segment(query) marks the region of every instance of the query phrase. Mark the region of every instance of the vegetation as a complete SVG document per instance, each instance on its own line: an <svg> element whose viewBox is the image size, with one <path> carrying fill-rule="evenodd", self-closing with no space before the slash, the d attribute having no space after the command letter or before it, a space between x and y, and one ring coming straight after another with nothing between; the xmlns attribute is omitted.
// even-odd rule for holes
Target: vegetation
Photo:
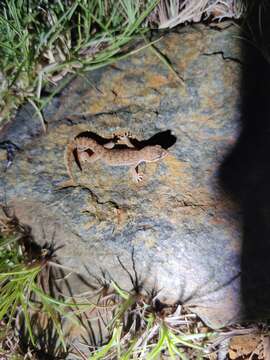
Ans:
<svg viewBox="0 0 270 360"><path fill-rule="evenodd" d="M40 359L46 356L50 359L65 359L68 354L80 359L117 359L124 360L139 359L143 360L162 359L217 359L217 351L226 339L234 335L252 334L260 332L259 327L245 328L238 326L215 331L207 326L184 304L166 304L159 301L157 291L147 291L139 282L134 266L134 276L128 272L133 288L129 291L121 289L111 278L107 281L105 275L92 286L89 292L77 297L72 294L68 297L63 295L55 278L51 268L56 267L62 271L64 267L59 264L56 257L57 248L52 244L39 245L35 243L29 227L21 224L11 211L2 207L0 217L0 354L9 359ZM84 343L73 340L80 336ZM123 272L127 270L119 259ZM264 333L268 334L268 328L264 328ZM75 334L71 331L76 329Z"/></svg>
<svg viewBox="0 0 270 360"><path fill-rule="evenodd" d="M90 359L94 360L101 359L119 359L123 360L134 359L157 359L162 355L172 359L181 359L200 358L209 353L209 339L215 337L215 332L206 330L194 314L188 314L184 308L180 304L170 306L161 303L157 298L157 294L153 292L139 291L135 289L130 292L125 291L112 281L113 290L108 294L99 300L98 305L110 311L111 319L107 325L109 341L105 345L99 346L96 350L93 345L89 345L90 353Z"/></svg>
<svg viewBox="0 0 270 360"><path fill-rule="evenodd" d="M26 100L30 101L41 117L41 111L53 95L59 91L68 81L69 77L57 87L52 90L49 96L41 97L42 90L47 89L50 93L51 85L55 85L67 74L80 74L84 71L96 69L116 61L131 52L131 48L125 48L130 42L147 31L142 25L146 18L156 5L158 0L149 0L141 3L127 0L108 0L104 1L96 0L60 0L51 2L46 0L3 0L0 12L0 54L1 62L0 71L1 84L0 95L1 103L0 120L6 119L10 114L12 108L16 108Z"/></svg>
<svg viewBox="0 0 270 360"><path fill-rule="evenodd" d="M42 247L35 243L31 234L31 229L27 226L21 225L16 217L10 214L7 208L2 208L3 215L0 220L0 323L5 328L5 332L8 334L11 328L19 330L18 334L22 340L24 334L31 346L36 346L37 335L46 328L50 328L57 339L58 345L66 351L65 334L63 328L64 323L68 320L74 320L74 316L71 309L79 306L73 302L67 302L62 295L59 296L51 295L52 289L52 282L54 278L50 267L58 264L54 262L56 248L51 244L45 243Z"/></svg>
<svg viewBox="0 0 270 360"><path fill-rule="evenodd" d="M205 19L211 16L219 20L225 17L239 17L243 11L242 2L237 0L220 1L216 2L201 0L166 1L162 0L46 0L2 0L0 10L0 124L8 120L19 106L27 101L31 103L40 117L45 130L45 126L42 115L42 110L54 95L60 91L70 80L76 74L81 75L85 72L105 66L134 53L147 45L136 48L136 40L143 37L151 27L170 28L182 23L200 20L204 14Z"/></svg>

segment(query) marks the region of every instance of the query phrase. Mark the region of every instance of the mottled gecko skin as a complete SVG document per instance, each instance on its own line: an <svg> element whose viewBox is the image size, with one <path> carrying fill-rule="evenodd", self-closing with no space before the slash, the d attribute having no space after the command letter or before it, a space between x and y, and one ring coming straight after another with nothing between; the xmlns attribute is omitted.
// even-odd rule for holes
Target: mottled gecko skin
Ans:
<svg viewBox="0 0 270 360"><path fill-rule="evenodd" d="M71 171L74 150L77 150L79 163L86 162L94 162L99 160L108 165L115 166L120 166L125 165L131 167L133 179L137 182L142 181L142 174L138 174L138 165L143 162L154 162L163 159L169 153L160 146L161 145L147 146L141 149L136 149L129 140L127 136L125 136L118 137L129 147L118 149L113 148L116 142L111 141L103 145L98 144L95 140L87 137L78 137L68 143L65 152L65 163L70 180L75 184L75 181ZM90 149L91 154L88 153Z"/></svg>

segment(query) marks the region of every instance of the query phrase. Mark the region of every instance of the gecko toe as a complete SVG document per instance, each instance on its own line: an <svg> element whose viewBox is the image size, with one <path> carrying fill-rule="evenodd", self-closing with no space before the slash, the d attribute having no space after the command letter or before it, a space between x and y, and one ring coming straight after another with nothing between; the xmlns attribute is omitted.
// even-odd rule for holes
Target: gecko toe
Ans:
<svg viewBox="0 0 270 360"><path fill-rule="evenodd" d="M129 131L125 132L124 136L125 134L125 137L131 138L135 138L133 134Z"/></svg>
<svg viewBox="0 0 270 360"><path fill-rule="evenodd" d="M118 141L122 141L128 138L134 138L134 135L129 131L117 131L112 134L113 136L114 139L115 137Z"/></svg>
<svg viewBox="0 0 270 360"><path fill-rule="evenodd" d="M136 182L138 183L142 181L143 179L143 175L141 174L137 174L136 178Z"/></svg>

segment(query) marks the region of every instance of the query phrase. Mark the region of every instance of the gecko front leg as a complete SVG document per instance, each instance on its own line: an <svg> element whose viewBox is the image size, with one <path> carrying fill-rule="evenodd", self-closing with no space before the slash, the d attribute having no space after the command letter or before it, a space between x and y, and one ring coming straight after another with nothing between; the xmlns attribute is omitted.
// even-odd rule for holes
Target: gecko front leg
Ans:
<svg viewBox="0 0 270 360"><path fill-rule="evenodd" d="M129 132L117 132L112 135L118 139L117 142L119 144L125 145L130 148L134 148L135 146L131 143L130 138L133 138L133 135Z"/></svg>
<svg viewBox="0 0 270 360"><path fill-rule="evenodd" d="M140 164L136 165L136 166L131 168L130 170L131 170L132 177L134 181L138 183L142 181L143 179L143 174L141 173L139 173L138 169L138 165Z"/></svg>

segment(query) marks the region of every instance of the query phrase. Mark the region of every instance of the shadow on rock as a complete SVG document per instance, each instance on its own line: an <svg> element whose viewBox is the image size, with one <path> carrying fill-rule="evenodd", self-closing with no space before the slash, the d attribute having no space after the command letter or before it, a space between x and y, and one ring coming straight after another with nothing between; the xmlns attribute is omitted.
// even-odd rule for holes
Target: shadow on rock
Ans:
<svg viewBox="0 0 270 360"><path fill-rule="evenodd" d="M19 352L27 358L27 356L31 356L31 358L42 360L57 360L66 359L70 351L69 344L65 350L59 341L59 335L56 330L54 325L52 319L47 320L46 329L40 325L40 315L36 314L30 317L31 325L32 330L35 337L36 344L32 344L30 334L25 323L25 320L21 320L18 325L18 329L16 329L19 339L18 343L19 347ZM66 334L67 336L70 334Z"/></svg>
<svg viewBox="0 0 270 360"><path fill-rule="evenodd" d="M261 319L270 315L270 188L270 163L269 159L270 149L270 55L269 51L270 31L270 24L268 20L270 15L270 5L262 1L253 1L253 7L250 3L249 10L243 31L243 37L248 41L243 41L243 61L246 65L243 69L241 95L242 99L241 120L242 131L237 144L221 166L220 177L223 188L231 194L241 207L243 216L242 225L243 240L242 245L242 275L241 280L243 315L249 319Z"/></svg>
<svg viewBox="0 0 270 360"><path fill-rule="evenodd" d="M142 149L146 146L153 145L159 145L165 149L167 149L174 145L177 139L174 135L171 134L171 130L165 130L167 131L160 132L154 135L150 138L149 139L140 141L135 138L130 138L131 143L138 149ZM86 137L90 138L94 140L101 145L108 143L111 139L105 138L92 131L86 131L77 135L76 138L81 137ZM116 144L115 148L126 148L126 145L120 145ZM117 137L116 135L115 138Z"/></svg>

